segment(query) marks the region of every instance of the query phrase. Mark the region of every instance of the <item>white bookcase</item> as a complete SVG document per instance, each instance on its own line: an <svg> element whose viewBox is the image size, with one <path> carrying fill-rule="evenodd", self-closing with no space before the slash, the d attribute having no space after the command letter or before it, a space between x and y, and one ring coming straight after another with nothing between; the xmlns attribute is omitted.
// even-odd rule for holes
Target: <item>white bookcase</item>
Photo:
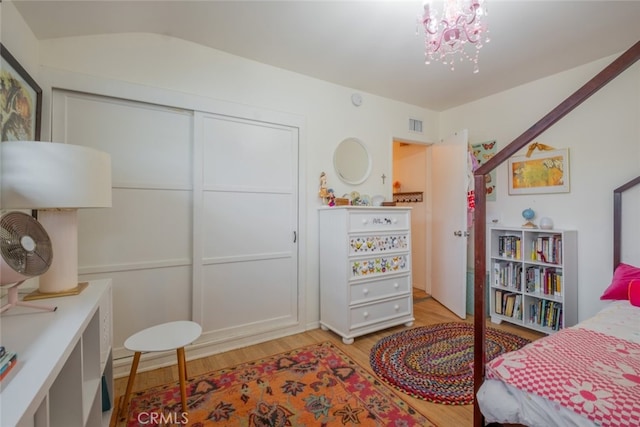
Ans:
<svg viewBox="0 0 640 427"><path fill-rule="evenodd" d="M572 326L577 323L577 232L573 230L545 230L533 228L490 227L488 265L490 278L490 310L492 323L500 323L506 321L545 333L552 333L564 327Z"/></svg>
<svg viewBox="0 0 640 427"><path fill-rule="evenodd" d="M0 383L0 426L57 427L81 426L92 427L109 425L111 410L103 411L103 396L102 377L105 377L109 406L113 408L112 317L112 300L111 279L90 281L86 289L79 295L42 300L42 305L54 305L59 308L54 312L46 312L23 307L15 307L2 314L0 322L2 345L18 354L18 363Z"/></svg>
<svg viewBox="0 0 640 427"><path fill-rule="evenodd" d="M380 207L338 206L329 208L321 208L319 213L320 235L320 323L322 330L331 330L343 337L344 344L352 344L355 337L401 324L412 326L414 321L413 312L411 271L411 237L410 220L411 208L399 207Z"/></svg>

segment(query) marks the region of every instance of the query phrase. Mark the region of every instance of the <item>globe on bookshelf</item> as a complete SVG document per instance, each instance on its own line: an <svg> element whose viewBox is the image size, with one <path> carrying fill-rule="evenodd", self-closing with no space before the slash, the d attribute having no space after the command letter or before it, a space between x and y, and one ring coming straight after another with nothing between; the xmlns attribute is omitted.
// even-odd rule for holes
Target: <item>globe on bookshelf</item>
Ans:
<svg viewBox="0 0 640 427"><path fill-rule="evenodd" d="M537 228L537 226L531 221L535 216L535 212L530 208L528 208L524 210L523 209L522 214L523 218L527 221L522 226L522 227L527 228Z"/></svg>

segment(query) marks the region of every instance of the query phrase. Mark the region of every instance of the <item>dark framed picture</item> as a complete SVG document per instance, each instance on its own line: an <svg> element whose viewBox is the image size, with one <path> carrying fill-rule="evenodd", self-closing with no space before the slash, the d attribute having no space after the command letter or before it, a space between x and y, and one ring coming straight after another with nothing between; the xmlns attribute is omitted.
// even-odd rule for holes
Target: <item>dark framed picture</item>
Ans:
<svg viewBox="0 0 640 427"><path fill-rule="evenodd" d="M1 121L0 128L0 141L40 140L42 105L42 91L35 81L0 42L1 63L0 70L0 117Z"/></svg>

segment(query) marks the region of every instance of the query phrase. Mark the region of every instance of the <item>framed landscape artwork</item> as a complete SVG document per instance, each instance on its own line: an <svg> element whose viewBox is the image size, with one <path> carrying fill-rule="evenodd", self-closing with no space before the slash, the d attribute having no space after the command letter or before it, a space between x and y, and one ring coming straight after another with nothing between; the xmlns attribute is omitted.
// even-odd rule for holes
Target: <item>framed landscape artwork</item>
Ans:
<svg viewBox="0 0 640 427"><path fill-rule="evenodd" d="M1 59L0 68L0 106L1 110L0 141L40 140L40 136L42 101L42 90L26 71L1 43L0 46Z"/></svg>
<svg viewBox="0 0 640 427"><path fill-rule="evenodd" d="M569 169L569 149L560 149L535 153L528 157L524 156L514 156L509 159L508 164L508 175L509 195L528 194L561 193L570 192Z"/></svg>

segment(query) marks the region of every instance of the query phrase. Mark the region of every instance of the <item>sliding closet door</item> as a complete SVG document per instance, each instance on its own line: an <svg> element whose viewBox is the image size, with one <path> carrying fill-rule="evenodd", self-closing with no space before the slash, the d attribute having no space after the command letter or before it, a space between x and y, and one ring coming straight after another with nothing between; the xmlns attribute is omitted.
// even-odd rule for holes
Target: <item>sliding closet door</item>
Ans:
<svg viewBox="0 0 640 427"><path fill-rule="evenodd" d="M300 302L303 298L298 285L298 160L299 126L238 118L239 113L255 117L255 111L235 110L219 115L137 101L56 89L53 93L52 136L54 141L93 147L111 154L113 183L113 208L79 210L79 272L83 281L110 276L114 284L114 358L129 355L122 347L125 339L138 330L166 321L192 319L203 325L201 342L220 344L220 348L236 346L239 340L248 343L261 341L264 337L294 333L301 331Z"/></svg>
<svg viewBox="0 0 640 427"><path fill-rule="evenodd" d="M91 147L109 153L112 161L113 200L111 208L79 209L79 270L81 280L108 277L113 279L113 306L115 358L123 352L121 346L128 336L141 329L163 322L190 318L192 294L192 204L193 112L146 103L54 89L52 115L52 137L54 141Z"/></svg>
<svg viewBox="0 0 640 427"><path fill-rule="evenodd" d="M298 258L297 247L298 199L298 128L219 115L196 113L195 122L196 135L194 162L195 169L194 194L202 199L195 201L194 266L194 314L206 330L214 332L212 338L232 337L248 333L256 335L264 332L298 324Z"/></svg>

